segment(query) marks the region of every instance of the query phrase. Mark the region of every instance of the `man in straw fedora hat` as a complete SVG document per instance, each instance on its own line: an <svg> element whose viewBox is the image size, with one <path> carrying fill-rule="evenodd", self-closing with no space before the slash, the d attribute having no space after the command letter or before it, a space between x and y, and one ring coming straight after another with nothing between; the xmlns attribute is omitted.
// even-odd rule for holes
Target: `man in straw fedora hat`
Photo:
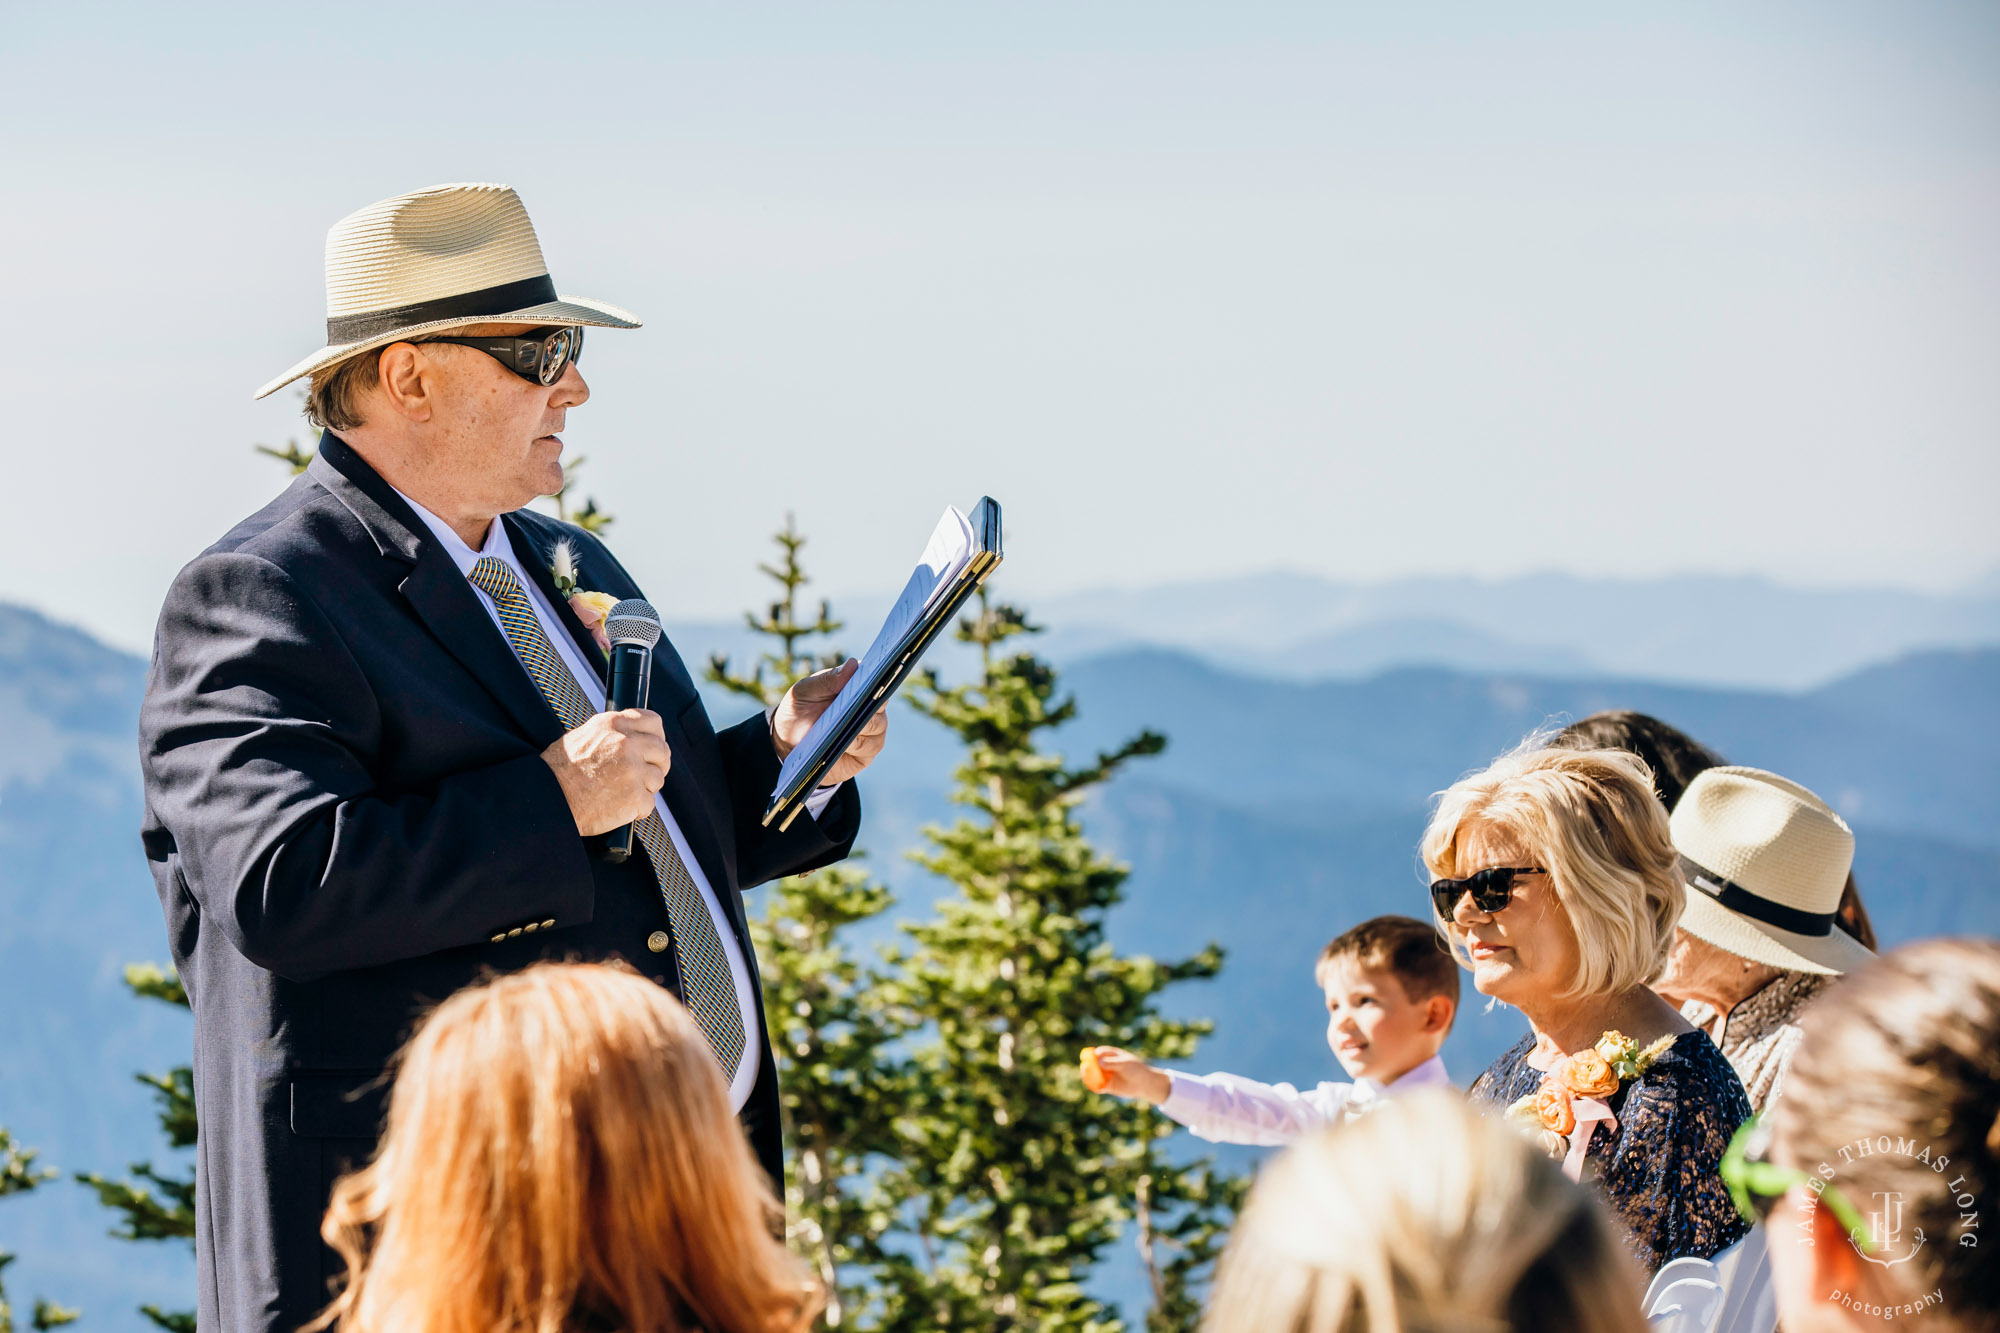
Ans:
<svg viewBox="0 0 2000 1333"><path fill-rule="evenodd" d="M487 972L516 970L543 958L623 959L680 997L710 1040L751 1143L770 1175L779 1177L778 1096L740 890L845 857L861 818L852 779L883 745L878 717L787 831L759 823L782 757L832 699L852 665L802 680L772 712L715 732L680 657L663 637L652 651L650 709L607 714L602 607L642 591L593 535L525 507L561 485L561 428L591 393L577 367L585 328L638 328L639 319L615 306L557 293L523 204L505 185L445 185L384 200L341 220L327 236L327 344L257 391L260 396L309 375L308 414L326 430L307 472L182 570L165 598L141 720L146 847L196 1021L198 1324L204 1329L295 1329L324 1305L335 1266L318 1233L333 1178L371 1153L382 1123L385 1071L419 1011ZM632 824L636 849L623 861L604 856L605 834Z"/></svg>
<svg viewBox="0 0 2000 1333"><path fill-rule="evenodd" d="M1670 815L1671 835L1688 881L1685 906L1665 971L1654 988L1682 1006L1682 1017L1712 1035L1742 1081L1756 1111L1777 1097L1800 1035L1798 1016L1821 991L1874 955L1840 928L1836 918L1853 855L1854 837L1846 823L1813 792L1778 775L1753 768L1722 766L1696 775Z"/></svg>

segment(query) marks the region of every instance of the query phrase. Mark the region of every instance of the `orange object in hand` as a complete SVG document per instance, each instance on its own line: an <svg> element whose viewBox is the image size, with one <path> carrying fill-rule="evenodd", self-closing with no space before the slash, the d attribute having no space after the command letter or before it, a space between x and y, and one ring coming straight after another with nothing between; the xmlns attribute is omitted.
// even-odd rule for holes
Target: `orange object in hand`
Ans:
<svg viewBox="0 0 2000 1333"><path fill-rule="evenodd" d="M1081 1051L1079 1059L1080 1076L1085 1087L1095 1093L1104 1093L1110 1085L1110 1080L1099 1064L1093 1047L1087 1047Z"/></svg>

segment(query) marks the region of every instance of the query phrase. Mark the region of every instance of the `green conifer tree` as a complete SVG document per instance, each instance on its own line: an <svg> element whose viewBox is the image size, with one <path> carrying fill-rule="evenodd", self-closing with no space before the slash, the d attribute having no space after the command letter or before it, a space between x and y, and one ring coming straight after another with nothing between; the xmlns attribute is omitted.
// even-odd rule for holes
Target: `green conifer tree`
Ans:
<svg viewBox="0 0 2000 1333"><path fill-rule="evenodd" d="M858 958L849 943L851 927L880 915L892 902L889 890L849 863L782 880L769 889L765 912L750 924L763 980L766 1014L780 1071L781 1104L787 1148L786 1198L789 1242L813 1267L828 1290L827 1327L867 1327L878 1322L880 1285L869 1276L884 1261L883 1238L894 1222L894 1209L875 1185L882 1161L899 1151L893 1124L908 1086L907 1063L891 1053L904 1028L884 1002L881 978ZM768 708L800 678L845 659L837 652L814 652L808 645L841 629L824 600L810 622L799 619L799 590L809 582L799 558L805 540L790 515L774 538L782 554L775 564L758 566L780 589L762 616L746 613L747 626L775 643L745 671L733 670L727 655L712 655L706 679Z"/></svg>
<svg viewBox="0 0 2000 1333"><path fill-rule="evenodd" d="M928 670L911 698L916 710L951 730L966 746L953 799L971 812L948 828L930 827L917 861L956 887L931 920L911 927L897 988L922 1028L914 1053L919 1083L903 1124L911 1143L888 1189L907 1200L903 1215L919 1258L882 1274L900 1288L894 1301L903 1328L1110 1330L1124 1325L1084 1284L1129 1220L1143 1218L1139 1239L1152 1291L1151 1330L1192 1329L1198 1317L1198 1281L1219 1247L1238 1189L1203 1163L1177 1164L1161 1151L1169 1126L1151 1108L1085 1092L1075 1068L1080 1047L1107 1043L1184 1061L1210 1024L1166 1019L1156 1009L1159 993L1176 982L1215 975L1222 959L1214 946L1178 963L1118 954L1105 937L1105 920L1128 873L1092 848L1078 820L1078 803L1131 760L1161 752L1165 739L1149 730L1076 769L1040 747L1039 736L1076 716L1075 697L1057 698L1057 672L1030 652L1008 652L1009 640L1034 631L1020 611L982 596L956 635L981 653L977 678L949 688Z"/></svg>
<svg viewBox="0 0 2000 1333"><path fill-rule="evenodd" d="M38 1152L17 1144L5 1128L0 1126L0 1198L30 1192L60 1174L55 1169L35 1166ZM78 1311L39 1298L34 1302L29 1327L38 1331L51 1329L75 1322L79 1315ZM0 1280L0 1333L15 1333L14 1315L5 1291L4 1282ZM12 1263L16 1256L0 1248L0 1274Z"/></svg>
<svg viewBox="0 0 2000 1333"><path fill-rule="evenodd" d="M133 1241L183 1241L192 1247L195 1235L194 1178L191 1166L184 1175L165 1174L149 1162L130 1166L131 1178L115 1181L97 1173L77 1173L77 1180L93 1189L106 1207L121 1215L122 1222L110 1232L115 1238ZM190 1066L181 1065L160 1074L139 1073L136 1078L155 1093L158 1123L171 1149L184 1150L195 1146L197 1125ZM123 979L136 996L183 1008L190 1007L185 990L174 972L150 963L127 965ZM168 1311L149 1303L139 1308L149 1321L169 1333L195 1333L195 1314L190 1311Z"/></svg>

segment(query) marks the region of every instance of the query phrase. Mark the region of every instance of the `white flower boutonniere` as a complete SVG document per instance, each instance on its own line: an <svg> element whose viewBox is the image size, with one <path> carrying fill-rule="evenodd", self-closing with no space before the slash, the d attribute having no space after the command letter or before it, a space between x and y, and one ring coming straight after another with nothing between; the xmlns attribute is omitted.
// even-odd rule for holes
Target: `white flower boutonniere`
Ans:
<svg viewBox="0 0 2000 1333"><path fill-rule="evenodd" d="M605 617L618 599L606 593L581 590L578 583L577 553L569 540L558 540L551 553L550 571L558 594L564 598L574 613L591 633L600 650L608 656L611 646L605 628Z"/></svg>

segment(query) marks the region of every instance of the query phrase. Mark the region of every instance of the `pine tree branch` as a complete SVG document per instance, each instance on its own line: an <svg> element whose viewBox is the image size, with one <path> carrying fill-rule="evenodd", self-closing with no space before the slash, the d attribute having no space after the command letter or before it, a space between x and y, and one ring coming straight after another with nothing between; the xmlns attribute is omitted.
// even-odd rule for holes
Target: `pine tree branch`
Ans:
<svg viewBox="0 0 2000 1333"><path fill-rule="evenodd" d="M152 1304L139 1306L140 1311L152 1324L168 1333L196 1333L196 1318L194 1312L167 1312Z"/></svg>
<svg viewBox="0 0 2000 1333"><path fill-rule="evenodd" d="M179 1179L159 1174L150 1164L138 1163L129 1168L137 1180L151 1182L158 1194L133 1180L115 1181L96 1173L77 1172L75 1179L94 1190L104 1206L123 1215L123 1224L110 1232L114 1237L131 1241L193 1240L195 1231L193 1203L194 1177Z"/></svg>
<svg viewBox="0 0 2000 1333"><path fill-rule="evenodd" d="M80 1310L62 1306L38 1297L34 1304L30 1327L36 1330L48 1330L76 1322L80 1316Z"/></svg>

